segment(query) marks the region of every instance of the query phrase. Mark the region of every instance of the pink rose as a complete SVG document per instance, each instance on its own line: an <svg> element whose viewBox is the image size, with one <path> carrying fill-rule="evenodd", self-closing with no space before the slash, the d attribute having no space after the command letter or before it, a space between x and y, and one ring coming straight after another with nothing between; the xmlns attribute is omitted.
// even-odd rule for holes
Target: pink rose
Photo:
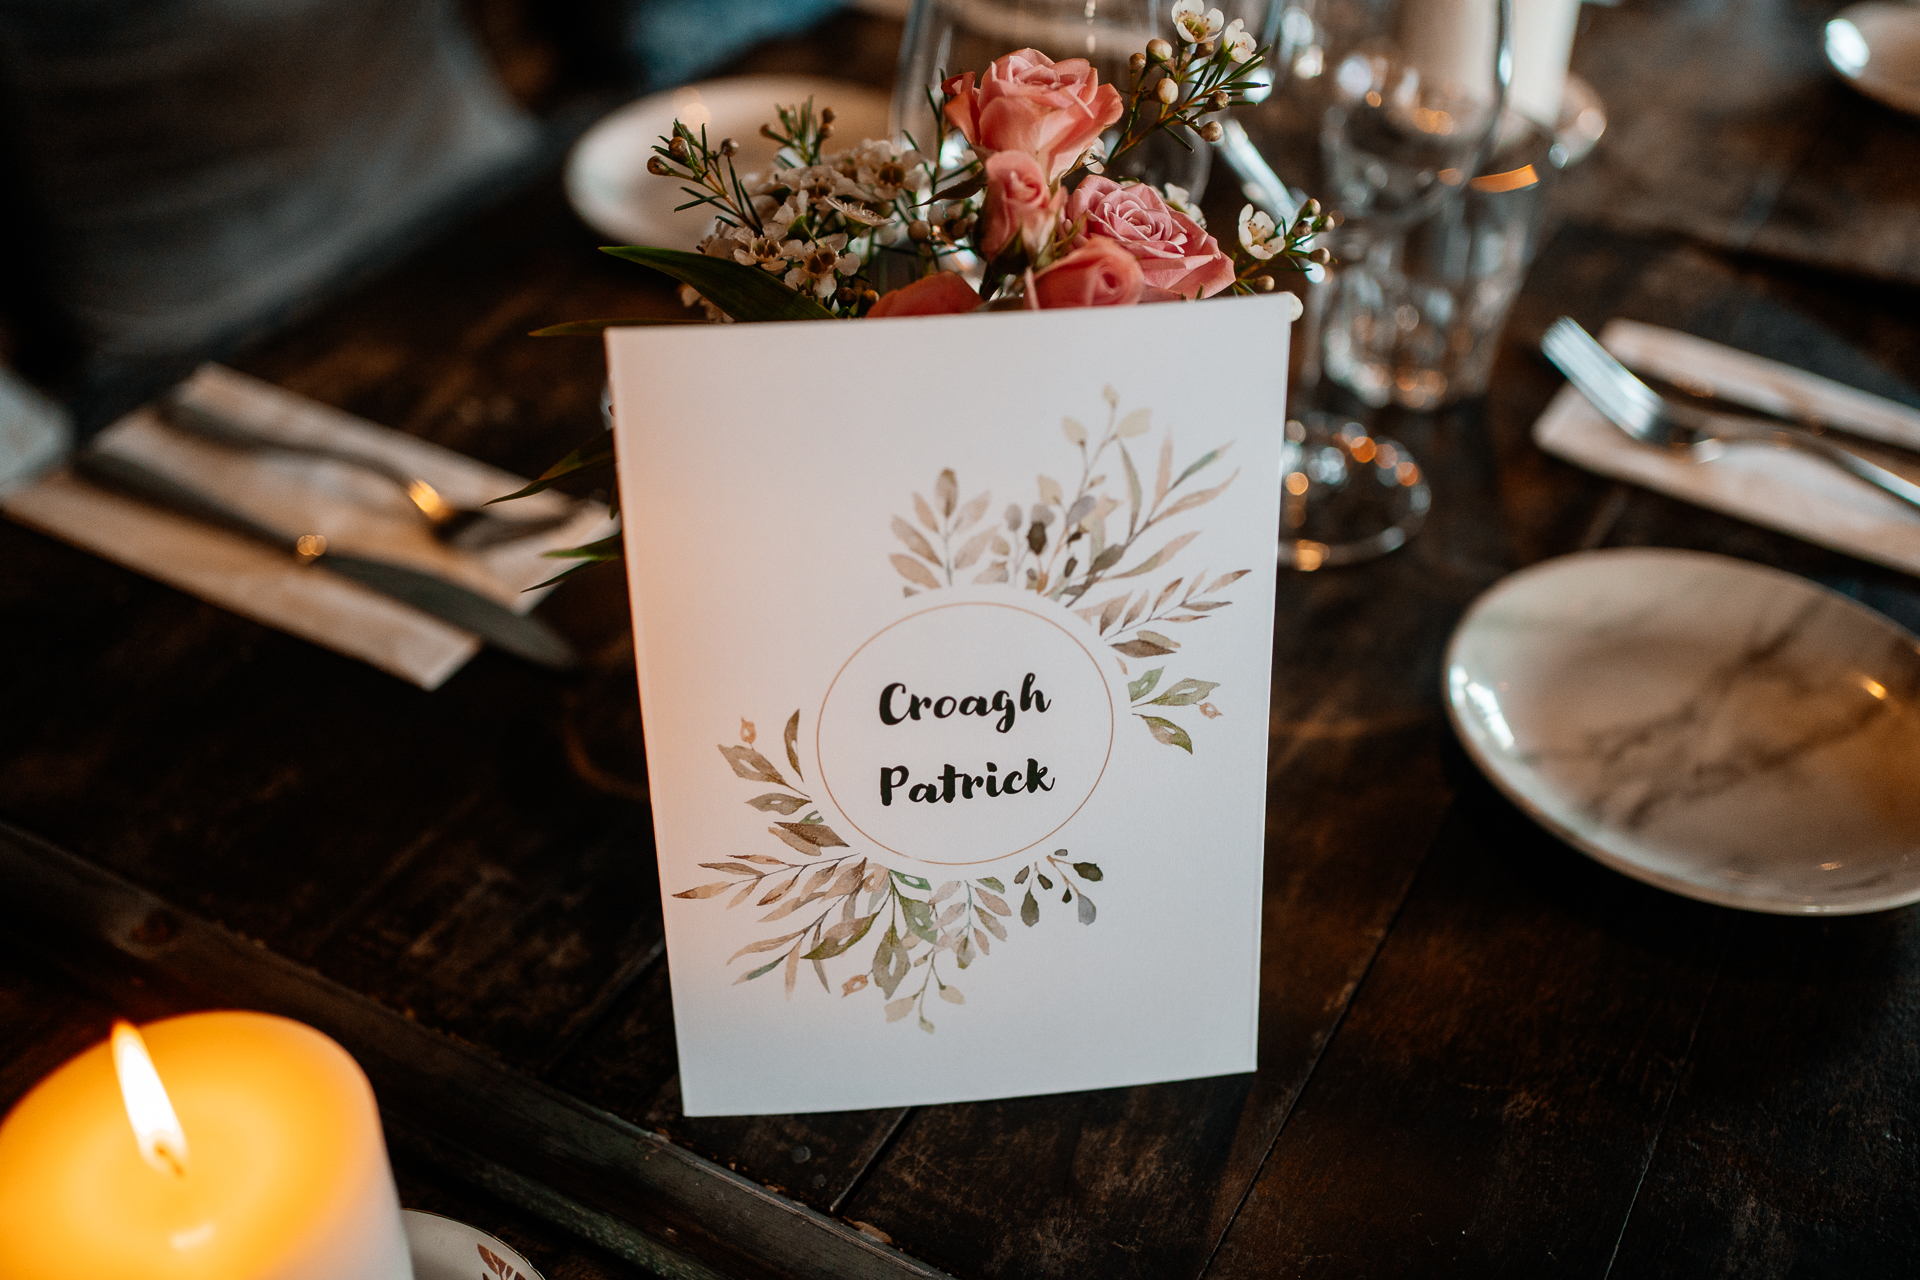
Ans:
<svg viewBox="0 0 1920 1280"><path fill-rule="evenodd" d="M1016 151L999 151L990 156L985 164L986 194L977 242L980 251L989 261L997 257L1017 239L1021 241L1029 256L1037 255L1047 242L1058 217L1065 192L1051 191L1045 170L1031 155Z"/></svg>
<svg viewBox="0 0 1920 1280"><path fill-rule="evenodd" d="M884 294L870 309L867 318L875 318L964 313L977 309L981 300L977 292L958 275L950 272L941 272Z"/></svg>
<svg viewBox="0 0 1920 1280"><path fill-rule="evenodd" d="M1110 239L1090 238L1079 247L1034 276L1029 287L1031 300L1039 309L1119 305L1133 305L1139 301L1144 285L1140 264L1134 256Z"/></svg>
<svg viewBox="0 0 1920 1280"><path fill-rule="evenodd" d="M1084 222L1083 235L1089 239L1103 238L1116 243L1139 260L1146 285L1190 298L1212 296L1231 285L1236 275L1233 264L1214 239L1186 215L1170 208L1152 186L1136 182L1118 183L1100 176L1088 176L1076 187L1066 203L1063 221L1069 226Z"/></svg>
<svg viewBox="0 0 1920 1280"><path fill-rule="evenodd" d="M1106 128L1118 121L1124 108L1114 87L1100 85L1097 74L1085 59L1071 59L1057 63L1034 49L1024 49L1005 55L992 64L976 86L974 72L948 79L943 86L950 99L945 107L946 117L974 147L987 152L1018 151L1035 157L1053 183L1069 170Z"/></svg>

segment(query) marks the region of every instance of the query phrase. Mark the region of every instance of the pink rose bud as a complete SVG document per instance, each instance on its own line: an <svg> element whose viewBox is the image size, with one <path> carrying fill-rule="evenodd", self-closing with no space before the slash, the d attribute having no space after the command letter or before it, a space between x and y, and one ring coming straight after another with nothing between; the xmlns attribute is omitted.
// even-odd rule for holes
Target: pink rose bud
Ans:
<svg viewBox="0 0 1920 1280"><path fill-rule="evenodd" d="M1215 240L1186 215L1170 208L1155 188L1141 183L1118 183L1104 177L1090 176L1082 180L1066 202L1062 220L1067 227L1083 223L1085 240L1108 238L1138 259L1146 285L1188 298L1211 296L1229 287L1235 278L1234 266Z"/></svg>
<svg viewBox="0 0 1920 1280"><path fill-rule="evenodd" d="M1120 305L1133 305L1139 301L1144 285L1140 264L1126 249L1107 238L1089 238L1082 245L1035 276L1032 283L1033 298L1040 309Z"/></svg>
<svg viewBox="0 0 1920 1280"><path fill-rule="evenodd" d="M942 86L949 99L944 108L947 119L975 147L983 152L1021 151L1037 160L1052 183L1072 168L1106 128L1118 121L1124 109L1115 88L1100 84L1097 74L1084 58L1057 62L1034 49L1022 49L996 60L976 84L973 72L948 79Z"/></svg>
<svg viewBox="0 0 1920 1280"><path fill-rule="evenodd" d="M870 309L866 318L875 318L964 313L977 309L981 300L977 292L958 275L950 272L941 272L885 294Z"/></svg>
<svg viewBox="0 0 1920 1280"><path fill-rule="evenodd" d="M1004 151L991 155L985 164L986 195L977 244L983 256L992 261L1018 239L1030 256L1038 253L1047 243L1065 193L1051 191L1046 173L1037 160L1024 152Z"/></svg>

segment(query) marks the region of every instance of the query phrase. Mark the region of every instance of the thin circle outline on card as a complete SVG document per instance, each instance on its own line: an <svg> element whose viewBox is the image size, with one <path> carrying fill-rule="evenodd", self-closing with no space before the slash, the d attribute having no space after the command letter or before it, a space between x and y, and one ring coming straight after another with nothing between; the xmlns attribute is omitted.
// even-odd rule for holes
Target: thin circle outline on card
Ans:
<svg viewBox="0 0 1920 1280"><path fill-rule="evenodd" d="M934 606L903 616L884 626L857 646L836 672L822 698L815 720L815 758L823 787L833 805L850 827L882 850L931 866L975 866L1005 860L1049 840L1074 819L1099 787L1110 764L1114 741L1117 736L1117 718L1111 685L1097 657L1082 640L1055 619L1020 605L994 601L964 600ZM1053 628L1087 660L1106 700L1106 740L1098 770L1073 808L1048 830L1018 847L981 858L963 860L930 858L889 844L867 831L835 793L826 762L826 750L822 740L828 707L843 676L856 660L878 640L902 626L946 609L1005 609Z"/></svg>

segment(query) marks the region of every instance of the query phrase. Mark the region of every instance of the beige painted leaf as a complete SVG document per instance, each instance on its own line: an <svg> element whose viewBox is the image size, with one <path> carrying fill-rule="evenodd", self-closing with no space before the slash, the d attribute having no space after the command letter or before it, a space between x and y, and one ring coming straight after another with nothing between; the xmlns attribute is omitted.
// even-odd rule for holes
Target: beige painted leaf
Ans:
<svg viewBox="0 0 1920 1280"><path fill-rule="evenodd" d="M808 843L819 848L848 847L842 839L825 824L816 822L804 823L780 823L775 825L791 832Z"/></svg>
<svg viewBox="0 0 1920 1280"><path fill-rule="evenodd" d="M958 1005L965 1003L963 994L955 987L951 985L946 985L940 988L939 994L941 998L949 1003Z"/></svg>
<svg viewBox="0 0 1920 1280"><path fill-rule="evenodd" d="M1148 593L1143 592L1132 607L1128 610L1121 623L1122 628L1131 626L1134 622L1144 611L1149 597Z"/></svg>
<svg viewBox="0 0 1920 1280"><path fill-rule="evenodd" d="M905 997L888 1003L885 1007L886 1016L889 1023L903 1019L913 1009L915 1002L914 997Z"/></svg>
<svg viewBox="0 0 1920 1280"><path fill-rule="evenodd" d="M1006 940L1007 936L1005 928L995 916L981 907L976 906L975 911L977 916L989 932L1002 941Z"/></svg>
<svg viewBox="0 0 1920 1280"><path fill-rule="evenodd" d="M817 867L808 878L804 890L808 894L812 894L821 889L833 876L839 868L830 863Z"/></svg>
<svg viewBox="0 0 1920 1280"><path fill-rule="evenodd" d="M1011 553L1011 547L1001 535L996 531L995 535L991 540L989 545L994 554L1005 557Z"/></svg>
<svg viewBox="0 0 1920 1280"><path fill-rule="evenodd" d="M1174 652L1178 644L1163 644L1142 638L1136 638L1112 646L1117 651L1130 657L1139 658L1147 658L1161 656Z"/></svg>
<svg viewBox="0 0 1920 1280"><path fill-rule="evenodd" d="M987 937L980 929L976 928L973 932L973 937L975 944L982 954L990 954L990 946Z"/></svg>
<svg viewBox="0 0 1920 1280"><path fill-rule="evenodd" d="M917 516L925 528L932 532L938 533L939 529L938 522L929 506L921 495L914 493L913 499Z"/></svg>
<svg viewBox="0 0 1920 1280"><path fill-rule="evenodd" d="M1180 535L1172 540L1145 561L1129 570L1112 575L1117 578L1126 578L1140 575L1152 571L1173 558L1181 550L1200 535L1200 530L1194 530Z"/></svg>
<svg viewBox="0 0 1920 1280"><path fill-rule="evenodd" d="M1063 418L1062 426L1063 432L1068 440L1074 445L1084 447L1087 442L1087 433L1085 428L1071 417Z"/></svg>
<svg viewBox="0 0 1920 1280"><path fill-rule="evenodd" d="M1170 517L1191 510L1212 500L1232 484L1238 473L1237 469L1226 481L1213 488L1186 495L1168 508L1163 517Z"/></svg>
<svg viewBox="0 0 1920 1280"><path fill-rule="evenodd" d="M764 916L760 917L761 922L771 922L785 917L811 904L825 895L814 893L794 896Z"/></svg>
<svg viewBox="0 0 1920 1280"><path fill-rule="evenodd" d="M769 889L766 895L757 902L756 906L769 906L790 891L799 882L800 874L797 870L793 876Z"/></svg>
<svg viewBox="0 0 1920 1280"><path fill-rule="evenodd" d="M737 776L749 780L768 782L783 786L787 785L784 779L765 757L752 748L745 746L719 746L719 750L728 761Z"/></svg>
<svg viewBox="0 0 1920 1280"><path fill-rule="evenodd" d="M960 510L954 521L954 533L969 528L984 516L990 501L989 493L983 491L964 505Z"/></svg>
<svg viewBox="0 0 1920 1280"><path fill-rule="evenodd" d="M1011 916L1011 910L1002 898L987 890L976 885L974 892L975 897L991 911L1002 916Z"/></svg>
<svg viewBox="0 0 1920 1280"><path fill-rule="evenodd" d="M696 899L701 899L713 897L725 891L734 887L735 882L729 881L723 881L704 885L674 894L675 898Z"/></svg>
<svg viewBox="0 0 1920 1280"><path fill-rule="evenodd" d="M1151 411L1147 408L1142 408L1133 411L1123 417L1116 430L1116 436L1121 439L1132 439L1145 434L1151 429Z"/></svg>
<svg viewBox="0 0 1920 1280"><path fill-rule="evenodd" d="M930 905L938 905L958 890L961 886L961 881L951 880L940 884L928 900Z"/></svg>
<svg viewBox="0 0 1920 1280"><path fill-rule="evenodd" d="M1170 487L1173 452L1172 438L1170 434L1164 441L1160 452L1156 482L1154 503L1156 507L1165 497Z"/></svg>
<svg viewBox="0 0 1920 1280"><path fill-rule="evenodd" d="M1059 507L1064 505L1064 495L1058 482L1049 476L1041 475L1038 478L1038 489L1042 502L1051 507Z"/></svg>
<svg viewBox="0 0 1920 1280"><path fill-rule="evenodd" d="M937 508L943 516L952 517L958 501L957 479L952 469L945 469L940 472L935 485L935 496Z"/></svg>
<svg viewBox="0 0 1920 1280"><path fill-rule="evenodd" d="M1181 584L1182 579L1174 579L1164 587L1155 602L1153 607L1156 612L1168 602L1178 589Z"/></svg>
<svg viewBox="0 0 1920 1280"><path fill-rule="evenodd" d="M1208 584L1202 594L1210 596L1224 587L1236 581L1252 571L1243 569L1226 574Z"/></svg>
<svg viewBox="0 0 1920 1280"><path fill-rule="evenodd" d="M849 996L855 992L864 989L870 982L869 974L863 973L852 975L842 986L843 996Z"/></svg>
<svg viewBox="0 0 1920 1280"><path fill-rule="evenodd" d="M728 910L738 906L749 898L759 889L760 881L749 881L743 885L739 893L726 904Z"/></svg>
<svg viewBox="0 0 1920 1280"><path fill-rule="evenodd" d="M800 957L800 951L797 946L788 955L784 976L785 997L791 999L795 985Z"/></svg>
<svg viewBox="0 0 1920 1280"><path fill-rule="evenodd" d="M801 930L786 935L751 943L734 953L729 959L729 964L745 955L776 950L799 937L806 931Z"/></svg>
<svg viewBox="0 0 1920 1280"><path fill-rule="evenodd" d="M976 535L964 544L953 563L953 568L957 571L971 567L986 550L988 546L997 536L994 530L989 529Z"/></svg>
<svg viewBox="0 0 1920 1280"><path fill-rule="evenodd" d="M996 561L973 580L975 585L997 583L1005 583L1009 581L1009 576L1006 561Z"/></svg>
<svg viewBox="0 0 1920 1280"><path fill-rule="evenodd" d="M775 826L767 829L773 834L794 849L810 857L817 857L820 851L817 847L795 835L791 834L780 826Z"/></svg>
<svg viewBox="0 0 1920 1280"><path fill-rule="evenodd" d="M797 777L804 779L801 771L796 749L800 720L800 711L796 710L787 723L784 733L784 743L787 757Z"/></svg>
<svg viewBox="0 0 1920 1280"><path fill-rule="evenodd" d="M706 869L719 870L730 874L754 876L758 874L753 867L739 861L724 861L726 862L705 863L697 864Z"/></svg>
<svg viewBox="0 0 1920 1280"><path fill-rule="evenodd" d="M900 553L893 553L888 558L900 574L911 582L932 589L937 589L942 585L934 575L921 561Z"/></svg>
<svg viewBox="0 0 1920 1280"><path fill-rule="evenodd" d="M912 552L937 567L941 564L940 559L925 536L905 521L896 516L891 519L892 530Z"/></svg>
<svg viewBox="0 0 1920 1280"><path fill-rule="evenodd" d="M753 744L756 738L756 729L754 723L742 717L740 724L740 737L742 742L749 745Z"/></svg>

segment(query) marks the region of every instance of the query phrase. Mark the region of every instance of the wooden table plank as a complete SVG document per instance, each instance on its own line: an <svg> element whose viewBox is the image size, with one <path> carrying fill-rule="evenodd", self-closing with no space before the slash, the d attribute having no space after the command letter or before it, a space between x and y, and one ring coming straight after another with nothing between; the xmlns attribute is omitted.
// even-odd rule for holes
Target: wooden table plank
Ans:
<svg viewBox="0 0 1920 1280"><path fill-rule="evenodd" d="M1913 1100L1920 1095L1920 912L1909 909L1884 915L1827 921L1747 917L1733 923L1729 951L1676 1102L1638 1196L1614 1266L1619 1276L1687 1277L1704 1275L1910 1277L1920 1256L1920 1132Z"/></svg>
<svg viewBox="0 0 1920 1280"><path fill-rule="evenodd" d="M1222 1278L1272 1275L1603 1276L1712 983L1717 952L1715 911L1631 882L1588 861L1515 811L1485 783L1470 777L1398 921L1208 1272Z"/></svg>

